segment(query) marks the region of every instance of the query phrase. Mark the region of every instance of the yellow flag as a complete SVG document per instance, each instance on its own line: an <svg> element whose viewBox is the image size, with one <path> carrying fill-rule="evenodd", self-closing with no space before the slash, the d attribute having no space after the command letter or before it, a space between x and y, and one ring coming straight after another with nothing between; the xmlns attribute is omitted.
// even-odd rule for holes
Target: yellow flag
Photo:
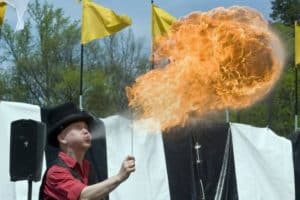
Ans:
<svg viewBox="0 0 300 200"><path fill-rule="evenodd" d="M164 10L153 4L152 5L152 37L154 38L158 36L162 35L168 32L171 27L171 26L177 19L173 16L168 13Z"/></svg>
<svg viewBox="0 0 300 200"><path fill-rule="evenodd" d="M0 27L3 23L6 9L6 3L2 2L0 4Z"/></svg>
<svg viewBox="0 0 300 200"><path fill-rule="evenodd" d="M300 24L297 24L296 20L295 23L295 65L296 65L300 64Z"/></svg>
<svg viewBox="0 0 300 200"><path fill-rule="evenodd" d="M131 25L131 20L129 16L125 15L118 15L113 11L98 4L94 3L90 0L83 0L82 23L81 44L85 44L95 39L99 39L108 36L117 32L130 25Z"/></svg>

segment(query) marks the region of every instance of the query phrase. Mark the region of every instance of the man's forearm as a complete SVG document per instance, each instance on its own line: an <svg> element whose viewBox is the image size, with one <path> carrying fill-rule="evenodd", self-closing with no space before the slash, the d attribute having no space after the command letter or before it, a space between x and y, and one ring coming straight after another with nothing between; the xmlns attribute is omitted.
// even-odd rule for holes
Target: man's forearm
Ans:
<svg viewBox="0 0 300 200"><path fill-rule="evenodd" d="M106 180L93 185L87 186L83 189L80 196L80 200L93 199L97 199L102 198L106 196L119 185L122 181L122 180L118 175L110 177Z"/></svg>
<svg viewBox="0 0 300 200"><path fill-rule="evenodd" d="M90 186L86 186L82 191L80 195L80 200L100 199L106 196L113 190L122 182L126 180L133 171L135 171L135 161L134 157L130 156L127 156L125 160L123 162L120 169L119 173L115 176L113 176L104 181L101 182Z"/></svg>

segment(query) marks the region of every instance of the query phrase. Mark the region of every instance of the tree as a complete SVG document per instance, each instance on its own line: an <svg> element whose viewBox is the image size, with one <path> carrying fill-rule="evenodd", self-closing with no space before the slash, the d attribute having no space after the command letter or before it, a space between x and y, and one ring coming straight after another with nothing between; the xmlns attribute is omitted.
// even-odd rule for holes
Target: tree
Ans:
<svg viewBox="0 0 300 200"><path fill-rule="evenodd" d="M50 4L46 3L42 5L38 0L35 0L29 7L30 20L26 22L24 30L20 32L15 33L9 25L5 24L2 30L2 37L0 41L1 50L0 53L0 64L5 65L4 72L0 74L0 95L7 100L19 101L36 104L44 106L48 106L67 101L78 102L79 90L80 36L80 26L78 21L71 21L69 17L65 17L62 9L56 9ZM147 58L143 52L142 42L135 39L131 30L127 32L115 35L100 41L95 41L85 46L84 61L84 79L83 86L84 108L87 108L98 116L109 115L126 108L125 86L129 85L139 73L146 71L148 65Z"/></svg>
<svg viewBox="0 0 300 200"><path fill-rule="evenodd" d="M3 57L5 57L4 62L13 64L8 69L11 73L11 81L13 88L18 88L26 94L23 98L15 100L42 105L50 105L55 103L58 101L54 97L55 92L54 90L55 86L59 81L58 71L64 68L73 66L77 59L73 52L78 49L79 29L76 22L71 23L68 18L65 18L61 9L55 9L47 3L42 6L38 1L37 1L29 6L29 11L32 21L26 23L24 30L15 34L9 25L4 25L2 32L3 47L6 51ZM31 22L36 26L32 27Z"/></svg>
<svg viewBox="0 0 300 200"><path fill-rule="evenodd" d="M300 20L300 1L298 0L274 0L271 2L272 6L272 11L271 15L270 15L273 20L292 26L293 25L295 20Z"/></svg>
<svg viewBox="0 0 300 200"><path fill-rule="evenodd" d="M125 92L125 87L131 85L137 76L146 72L150 67L147 57L143 51L142 41L134 42L135 40L134 36L130 28L126 35L123 33L118 35L118 37L112 36L103 40L102 44L102 48L104 49L101 61L104 68L103 68L108 78L108 84L112 86L110 93L111 102L115 105L116 111L120 111L126 109L128 104L127 99Z"/></svg>

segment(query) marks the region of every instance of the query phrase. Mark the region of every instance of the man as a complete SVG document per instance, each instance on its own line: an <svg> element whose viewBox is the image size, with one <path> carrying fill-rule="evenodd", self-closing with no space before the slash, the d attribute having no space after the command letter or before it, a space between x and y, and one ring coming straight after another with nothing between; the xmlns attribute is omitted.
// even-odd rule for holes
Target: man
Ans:
<svg viewBox="0 0 300 200"><path fill-rule="evenodd" d="M91 144L92 135L89 131L89 126L93 119L88 113L81 111L72 103L68 103L43 111L43 120L47 125L47 140L48 144L54 147L58 147L60 150L58 158L53 165L48 168L43 178L43 181L40 190L40 199L57 199L61 200L66 199L70 200L85 199L100 199L105 197L122 182L126 180L133 171L135 171L135 159L131 156L126 157L122 164L118 174L107 179L101 182L89 185L90 163L84 159L85 155Z"/></svg>

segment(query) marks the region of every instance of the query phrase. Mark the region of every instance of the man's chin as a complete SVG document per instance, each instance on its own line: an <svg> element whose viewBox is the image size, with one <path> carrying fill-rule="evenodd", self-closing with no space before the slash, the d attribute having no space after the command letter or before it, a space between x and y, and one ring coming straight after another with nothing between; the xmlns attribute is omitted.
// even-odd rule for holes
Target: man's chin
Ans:
<svg viewBox="0 0 300 200"><path fill-rule="evenodd" d="M84 145L84 147L88 148L87 149L91 147L91 142L86 142Z"/></svg>

